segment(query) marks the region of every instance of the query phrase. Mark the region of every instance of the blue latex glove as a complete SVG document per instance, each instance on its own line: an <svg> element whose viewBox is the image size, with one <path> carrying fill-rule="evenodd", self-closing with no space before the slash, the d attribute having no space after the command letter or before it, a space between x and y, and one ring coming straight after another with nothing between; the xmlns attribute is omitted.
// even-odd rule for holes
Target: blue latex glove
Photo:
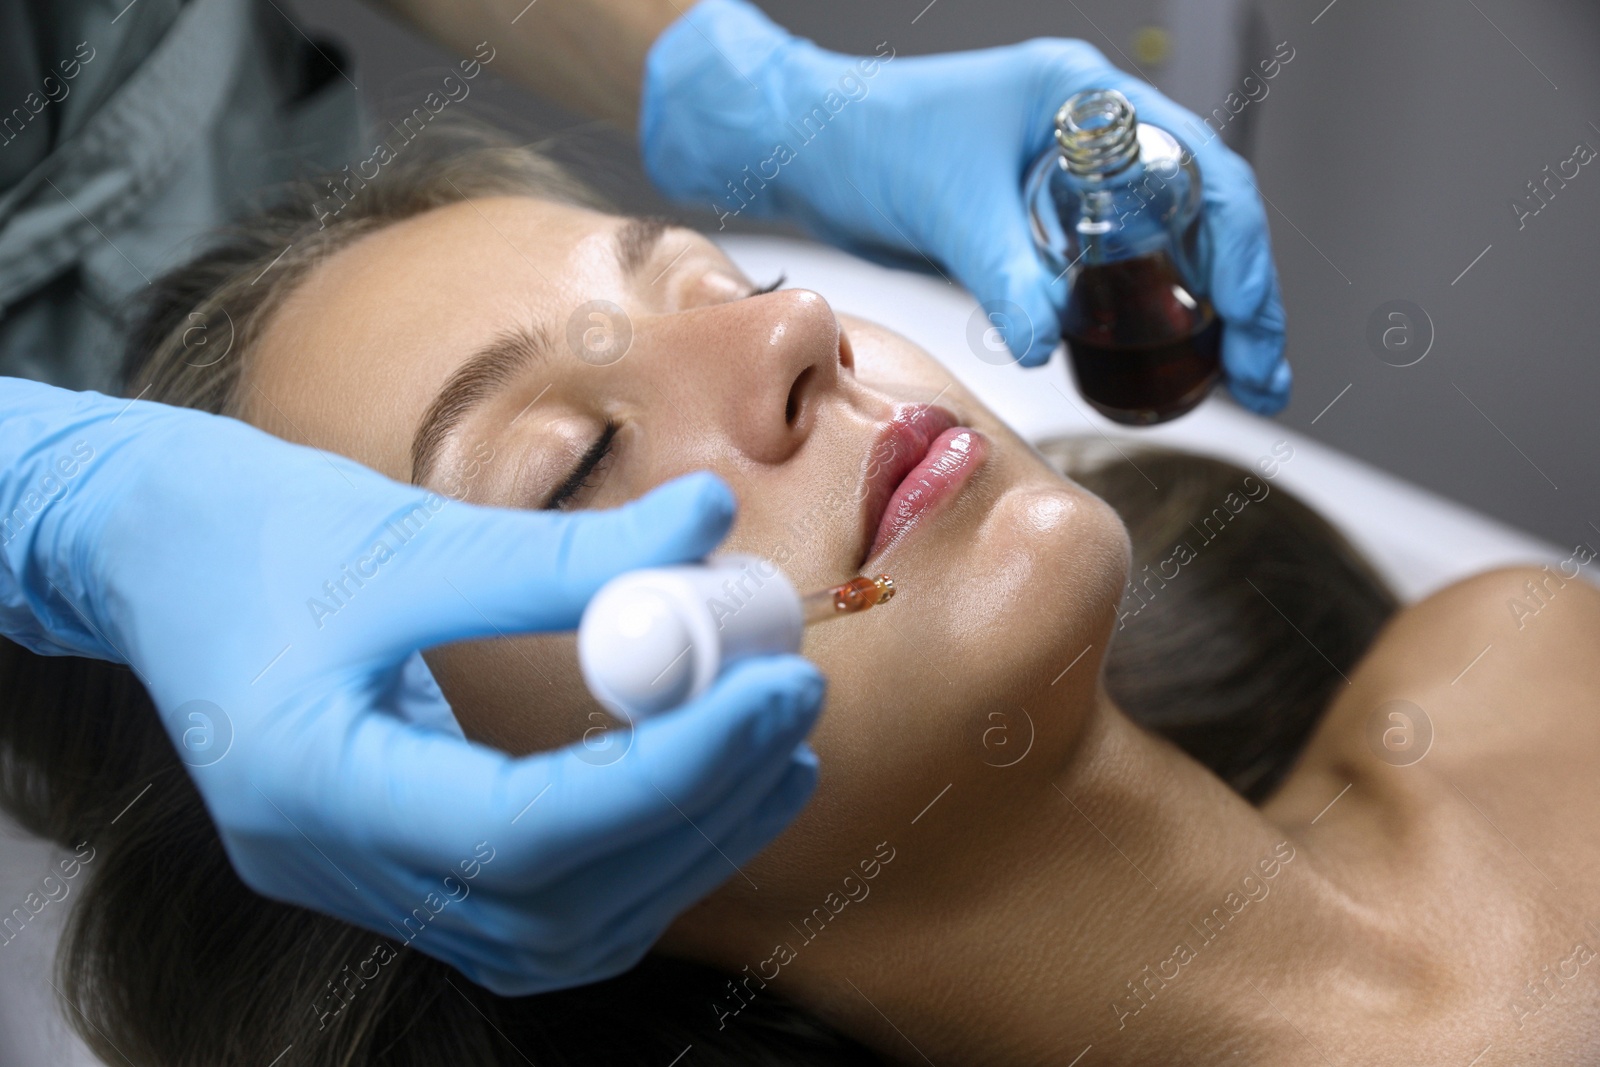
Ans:
<svg viewBox="0 0 1600 1067"><path fill-rule="evenodd" d="M463 639L572 627L601 582L626 569L698 559L721 542L735 507L726 485L708 474L686 476L617 511L564 514L475 507L394 482L348 460L284 442L229 418L0 378L1 631L36 651L126 661L147 686L199 788L240 877L262 894L329 913L436 955L499 994L524 994L610 977L635 963L676 915L732 876L796 815L815 786L816 760L804 739L819 713L823 683L803 658L774 657L738 664L699 702L642 724L610 753L583 746L518 759L464 739L416 650Z"/></svg>
<svg viewBox="0 0 1600 1067"><path fill-rule="evenodd" d="M661 34L647 57L639 133L645 165L654 183L674 198L708 202L720 216L789 217L834 243L878 259L882 250L941 263L986 306L1006 300L1022 308L1032 327L1007 329L1007 341L1025 366L1042 364L1060 341L1051 277L1033 248L1021 192L1025 170L1053 140L1054 114L1069 96L1088 87L1115 88L1130 98L1140 117L1177 133L1194 149L1205 183L1204 225L1212 245L1211 301L1225 322L1223 364L1234 395L1251 410L1270 415L1287 404L1291 375L1284 358L1285 320L1263 207L1249 165L1216 138L1203 142L1201 121L1145 83L1116 69L1096 48L1079 40L1039 39L1008 47L928 57L896 57L888 42L869 58L832 53L792 35L740 0L702 0Z"/></svg>

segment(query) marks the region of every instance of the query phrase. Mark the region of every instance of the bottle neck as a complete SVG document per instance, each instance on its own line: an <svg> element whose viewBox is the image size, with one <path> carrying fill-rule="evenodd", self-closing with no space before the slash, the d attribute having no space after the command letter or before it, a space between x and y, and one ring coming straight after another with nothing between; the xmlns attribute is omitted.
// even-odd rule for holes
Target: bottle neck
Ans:
<svg viewBox="0 0 1600 1067"><path fill-rule="evenodd" d="M1073 176L1090 181L1104 180L1120 173L1140 159L1137 131L1138 122L1134 107L1124 95L1113 89L1094 89L1077 93L1068 99L1056 115L1056 138L1061 150L1063 167Z"/></svg>

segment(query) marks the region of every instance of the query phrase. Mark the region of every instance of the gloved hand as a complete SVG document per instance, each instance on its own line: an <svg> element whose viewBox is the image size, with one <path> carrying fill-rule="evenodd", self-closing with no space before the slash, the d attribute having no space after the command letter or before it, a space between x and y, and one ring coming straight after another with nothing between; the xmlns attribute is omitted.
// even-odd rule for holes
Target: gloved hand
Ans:
<svg viewBox="0 0 1600 1067"><path fill-rule="evenodd" d="M731 876L794 817L814 789L817 761L804 740L819 711L823 681L811 665L797 656L751 660L732 669L702 700L622 734L615 753L575 747L517 759L463 738L416 650L463 639L572 627L601 582L624 569L697 559L716 546L730 527L735 502L724 484L706 473L678 479L620 510L565 515L472 506L391 481L351 461L278 440L233 419L0 378L1 631L35 650L126 661L146 684L196 782L240 877L266 896L307 906L412 944L500 994L525 994L610 977L635 963L675 916Z"/></svg>
<svg viewBox="0 0 1600 1067"><path fill-rule="evenodd" d="M1245 407L1269 415L1286 405L1291 375L1283 357L1285 322L1264 212L1249 165L1217 139L1203 140L1201 121L1147 84L1114 68L1096 48L1080 40L1038 39L1008 47L927 57L897 57L888 41L867 58L831 53L788 33L742 0L701 0L657 38L646 61L639 134L646 169L657 186L673 198L707 201L723 220L734 215L794 218L825 239L872 257L879 248L940 263L984 303L1006 300L1022 307L1032 327L1006 330L1008 343L1024 365L1042 364L1060 341L1050 275L1033 249L1021 189L1025 170L1053 140L1054 114L1071 94L1087 88L1115 88L1130 99L1140 117L1177 133L1194 151L1205 182L1204 224L1212 244L1211 299L1225 323L1223 361L1230 387Z"/></svg>

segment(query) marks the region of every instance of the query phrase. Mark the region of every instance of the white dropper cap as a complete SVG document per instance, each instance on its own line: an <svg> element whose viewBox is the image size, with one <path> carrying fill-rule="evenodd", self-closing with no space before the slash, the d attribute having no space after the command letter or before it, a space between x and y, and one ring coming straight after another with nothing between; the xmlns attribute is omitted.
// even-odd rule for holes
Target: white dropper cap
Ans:
<svg viewBox="0 0 1600 1067"><path fill-rule="evenodd" d="M751 555L725 555L701 563L626 572L602 586L584 611L576 637L580 666L587 688L610 711L632 722L681 705L703 693L730 663L746 657L799 651L803 627L802 600L787 577L773 562Z"/></svg>

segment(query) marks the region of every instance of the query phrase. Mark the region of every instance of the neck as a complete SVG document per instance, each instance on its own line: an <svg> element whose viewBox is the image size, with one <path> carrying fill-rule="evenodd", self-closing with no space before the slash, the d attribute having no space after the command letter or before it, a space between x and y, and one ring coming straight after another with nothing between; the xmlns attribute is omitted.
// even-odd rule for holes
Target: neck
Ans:
<svg viewBox="0 0 1600 1067"><path fill-rule="evenodd" d="M1311 846L1268 821L1202 767L1168 744L1139 730L1099 690L1073 756L1055 775L1021 778L1009 810L971 812L954 803L924 819L988 817L993 825L981 848L953 863L947 850L917 848L917 829L930 841L946 827L912 826L871 900L849 917L851 928L809 944L785 972L783 992L897 1059L918 1063L1067 1064L1093 1045L1093 1064L1171 1062L1201 1034L1215 1035L1208 1044L1267 1063L1323 1062L1291 1020L1329 1016L1328 972L1351 978L1342 988L1370 990L1380 970L1404 971L1414 963L1329 877Z"/></svg>

